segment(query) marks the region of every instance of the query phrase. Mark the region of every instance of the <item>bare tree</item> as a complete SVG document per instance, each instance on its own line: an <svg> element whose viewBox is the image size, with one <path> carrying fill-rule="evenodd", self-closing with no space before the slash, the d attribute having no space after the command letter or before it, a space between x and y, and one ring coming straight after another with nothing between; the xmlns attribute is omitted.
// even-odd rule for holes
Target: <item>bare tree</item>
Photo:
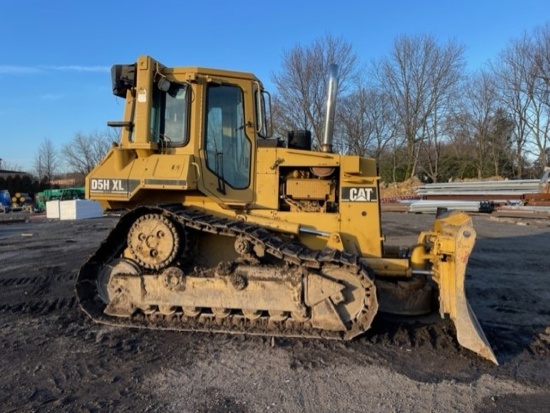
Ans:
<svg viewBox="0 0 550 413"><path fill-rule="evenodd" d="M344 94L357 71L357 56L353 51L351 45L342 38L337 38L327 34L306 47L299 45L291 50L284 53L281 72L273 74L272 79L277 88L277 95L274 100L274 119L279 131L297 129L303 129L312 130L314 140L320 146L324 123L328 68L331 63L335 63L339 65L338 74L339 79L338 94Z"/></svg>
<svg viewBox="0 0 550 413"><path fill-rule="evenodd" d="M550 105L548 90L550 87L550 21L544 25L535 29L533 34L534 48L534 52L532 56L534 76L543 81L546 87L540 89L545 90L546 104Z"/></svg>
<svg viewBox="0 0 550 413"><path fill-rule="evenodd" d="M531 94L532 102L530 116L527 121L536 151L537 162L541 168L548 166L548 158L546 154L550 146L550 22L543 26L535 29L532 38L532 44L531 53L529 57L531 66L530 77Z"/></svg>
<svg viewBox="0 0 550 413"><path fill-rule="evenodd" d="M488 156L492 121L498 106L498 100L494 88L495 82L492 73L484 70L470 75L464 86L462 98L457 113L450 122L450 126L453 130L453 141L455 147L460 148L464 155L463 159L476 169L478 179L482 178L487 168Z"/></svg>
<svg viewBox="0 0 550 413"><path fill-rule="evenodd" d="M81 133L76 133L72 139L63 146L62 151L63 159L68 168L71 172L75 172L86 175L101 161L108 151L112 143L119 139L108 131L102 133L98 132L89 135L85 135Z"/></svg>
<svg viewBox="0 0 550 413"><path fill-rule="evenodd" d="M35 172L38 178L41 179L47 178L49 181L55 178L59 170L60 162L58 153L51 139L45 137L44 139L37 149L37 152L35 156L34 163Z"/></svg>
<svg viewBox="0 0 550 413"><path fill-rule="evenodd" d="M504 109L507 114L499 116L502 120L501 124L508 124L511 119L514 123L512 136L512 147L507 146L510 154L514 156L513 160L514 176L520 178L526 176L529 171L526 167L532 160L539 171L547 164L546 150L550 147L550 22L530 32L526 32L517 38L511 40L491 65L494 79L494 89L499 100L498 106ZM508 130L505 126L501 130Z"/></svg>
<svg viewBox="0 0 550 413"><path fill-rule="evenodd" d="M437 148L442 135L441 126L445 124L443 118L450 101L449 97L458 87L463 71L463 61L464 47L452 41L440 46L432 35L420 35L414 37L404 36L398 37L389 56L382 59L379 65L375 67L374 73L381 87L388 95L393 109L397 114L400 132L404 136L407 152L407 176L412 177L416 172L420 149L422 144ZM437 165L434 163L432 173L437 176ZM432 162L438 162L437 158Z"/></svg>
<svg viewBox="0 0 550 413"><path fill-rule="evenodd" d="M358 85L355 90L347 96L341 99L337 118L338 141L336 142L340 148L339 152L374 157L378 162L380 156L386 147L395 137L395 113L391 108L388 96L374 88Z"/></svg>
<svg viewBox="0 0 550 413"><path fill-rule="evenodd" d="M0 170L11 171L15 171L19 172L23 171L23 168L18 164L9 160L4 159L0 158Z"/></svg>
<svg viewBox="0 0 550 413"><path fill-rule="evenodd" d="M533 52L533 46L529 36L525 33L521 38L512 40L508 46L500 53L498 61L492 66L497 78L498 86L498 93L501 104L510 114L515 124L513 137L514 141L515 165L515 173L518 178L523 176L525 153L526 148L532 138L533 122L537 122L536 113L540 104L537 100L534 92L536 79L534 75L532 56Z"/></svg>

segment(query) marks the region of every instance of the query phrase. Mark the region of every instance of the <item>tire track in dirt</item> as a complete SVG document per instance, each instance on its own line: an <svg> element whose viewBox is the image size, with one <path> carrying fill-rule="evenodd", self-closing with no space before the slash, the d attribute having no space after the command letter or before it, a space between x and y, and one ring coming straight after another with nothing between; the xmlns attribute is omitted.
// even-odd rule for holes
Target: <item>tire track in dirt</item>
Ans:
<svg viewBox="0 0 550 413"><path fill-rule="evenodd" d="M70 274L61 274L57 275L41 275L30 277L18 277L6 278L0 279L0 287L22 286L31 284L34 285L38 284L42 285L46 285L63 281L69 281L74 279L74 275ZM52 268L59 268L57 267L49 267Z"/></svg>
<svg viewBox="0 0 550 413"><path fill-rule="evenodd" d="M15 313L41 315L45 315L57 311L63 311L69 309L73 309L77 307L77 301L72 289L74 275L63 271L58 265L41 267L39 270L43 275L17 277L0 278L0 287L2 290L3 299L0 305L0 313Z"/></svg>
<svg viewBox="0 0 550 413"><path fill-rule="evenodd" d="M8 305L0 305L0 313L9 313L13 314L16 313L38 315L46 315L56 311L75 309L77 306L77 301L75 297L70 298L63 298L47 300L33 301L25 303L21 303Z"/></svg>

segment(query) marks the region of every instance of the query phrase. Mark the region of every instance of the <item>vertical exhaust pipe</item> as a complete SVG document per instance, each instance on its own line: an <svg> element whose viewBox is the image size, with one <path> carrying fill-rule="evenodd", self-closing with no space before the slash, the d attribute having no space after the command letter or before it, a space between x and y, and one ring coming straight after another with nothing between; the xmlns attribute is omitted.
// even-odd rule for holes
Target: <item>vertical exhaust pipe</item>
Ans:
<svg viewBox="0 0 550 413"><path fill-rule="evenodd" d="M332 152L335 107L338 84L338 76L337 78L338 66L335 64L329 64L329 77L326 112L325 125L324 134L321 147L321 152Z"/></svg>

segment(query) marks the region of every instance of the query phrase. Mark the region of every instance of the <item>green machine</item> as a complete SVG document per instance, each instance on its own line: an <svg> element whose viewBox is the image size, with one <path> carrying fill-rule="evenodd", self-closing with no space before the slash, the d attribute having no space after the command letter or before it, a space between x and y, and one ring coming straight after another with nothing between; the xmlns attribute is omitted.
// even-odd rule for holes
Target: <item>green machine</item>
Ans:
<svg viewBox="0 0 550 413"><path fill-rule="evenodd" d="M66 200L81 199L85 199L85 187L73 187L71 188L49 189L43 191L36 194L35 199L35 211L40 212L45 210L46 206L46 202L53 200Z"/></svg>

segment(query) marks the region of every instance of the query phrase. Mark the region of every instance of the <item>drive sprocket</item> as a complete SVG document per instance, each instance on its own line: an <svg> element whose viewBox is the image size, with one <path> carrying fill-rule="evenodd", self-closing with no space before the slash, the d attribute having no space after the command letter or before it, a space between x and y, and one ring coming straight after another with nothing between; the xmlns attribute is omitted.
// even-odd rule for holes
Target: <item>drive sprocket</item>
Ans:
<svg viewBox="0 0 550 413"><path fill-rule="evenodd" d="M168 217L158 214L147 214L138 218L131 227L127 238L128 248L132 258L143 267L148 269L159 270L168 266L174 259L177 255L181 245L180 235L174 223Z"/></svg>

